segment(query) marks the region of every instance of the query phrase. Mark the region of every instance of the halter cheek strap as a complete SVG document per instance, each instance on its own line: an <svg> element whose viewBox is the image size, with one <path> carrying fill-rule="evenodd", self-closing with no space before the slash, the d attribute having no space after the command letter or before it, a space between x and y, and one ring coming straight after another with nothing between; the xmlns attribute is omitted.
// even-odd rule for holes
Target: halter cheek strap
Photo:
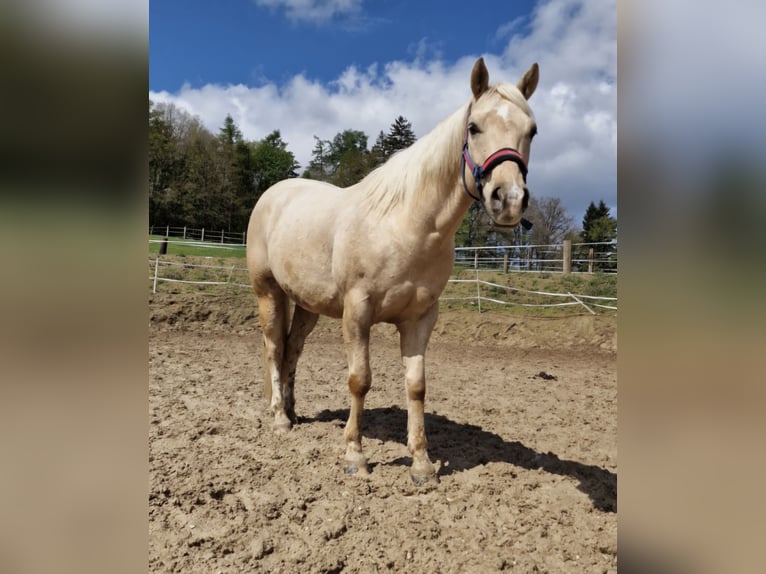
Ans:
<svg viewBox="0 0 766 574"><path fill-rule="evenodd" d="M481 200L481 196L483 188L482 179L490 173L492 169L501 163L507 161L511 161L517 164L525 182L525 184L528 171L526 164L521 154L516 150L512 148L502 148L489 156L481 166L477 165L471 156L468 146L468 126L464 133L464 142L461 157L461 175L464 188L469 197L480 203L485 209L490 218L494 221ZM470 168L478 195L474 195L468 188L465 177L466 165ZM532 228L532 223L523 217L520 222L523 227L528 231ZM470 114L471 108L471 104L469 104L466 120Z"/></svg>
<svg viewBox="0 0 766 574"><path fill-rule="evenodd" d="M468 130L466 129L464 137L464 142L461 159L461 171L464 188L467 194L475 200L481 202L481 196L483 188L482 179L491 172L492 169L501 163L507 161L512 161L518 165L525 182L528 170L523 158L517 150L510 148L502 148L489 156L481 166L477 165L472 158L468 146ZM465 179L465 169L466 165L469 167L473 176L478 196L472 194L467 185Z"/></svg>

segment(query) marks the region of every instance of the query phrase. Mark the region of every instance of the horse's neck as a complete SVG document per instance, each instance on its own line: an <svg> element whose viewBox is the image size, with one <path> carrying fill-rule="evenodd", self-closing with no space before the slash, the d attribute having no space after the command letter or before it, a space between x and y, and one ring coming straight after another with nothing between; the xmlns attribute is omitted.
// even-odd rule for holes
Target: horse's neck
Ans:
<svg viewBox="0 0 766 574"><path fill-rule="evenodd" d="M429 133L415 143L406 162L392 162L391 168L395 170L404 169L409 170L408 185L402 194L402 200L398 210L400 219L408 224L407 235L420 233L431 236L435 233L445 239L452 240L471 202L462 187L460 176L462 145L467 104L448 117Z"/></svg>

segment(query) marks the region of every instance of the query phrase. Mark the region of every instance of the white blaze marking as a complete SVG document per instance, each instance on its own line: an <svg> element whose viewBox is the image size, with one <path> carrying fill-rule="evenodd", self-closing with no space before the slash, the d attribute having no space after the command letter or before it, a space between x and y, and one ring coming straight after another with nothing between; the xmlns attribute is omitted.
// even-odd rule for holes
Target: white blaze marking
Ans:
<svg viewBox="0 0 766 574"><path fill-rule="evenodd" d="M496 109L496 113L505 121L507 121L510 117L511 110L509 105L507 104L503 104Z"/></svg>

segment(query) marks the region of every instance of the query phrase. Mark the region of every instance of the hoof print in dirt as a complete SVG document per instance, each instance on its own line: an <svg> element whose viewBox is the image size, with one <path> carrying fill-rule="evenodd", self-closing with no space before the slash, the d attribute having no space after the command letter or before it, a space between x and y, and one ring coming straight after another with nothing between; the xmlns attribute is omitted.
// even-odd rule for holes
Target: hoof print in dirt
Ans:
<svg viewBox="0 0 766 574"><path fill-rule="evenodd" d="M556 381L557 377L554 375L549 374L544 371L541 371L537 374L536 374L534 378L539 378L545 380L552 380Z"/></svg>

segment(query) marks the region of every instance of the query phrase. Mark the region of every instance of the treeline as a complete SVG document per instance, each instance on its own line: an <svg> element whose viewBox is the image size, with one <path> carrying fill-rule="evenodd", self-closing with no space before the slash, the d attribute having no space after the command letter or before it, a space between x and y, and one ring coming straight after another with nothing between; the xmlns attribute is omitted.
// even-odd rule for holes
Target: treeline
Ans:
<svg viewBox="0 0 766 574"><path fill-rule="evenodd" d="M296 177L299 166L293 154L282 139L278 129L259 141L246 141L231 117L227 116L217 135L213 134L203 126L200 120L171 104L157 104L149 101L149 205L150 221L164 225L183 226L240 231L246 228L250 213L258 197L275 182L290 177Z"/></svg>
<svg viewBox="0 0 766 574"><path fill-rule="evenodd" d="M204 127L199 119L171 104L155 103L149 100L149 209L150 221L161 225L184 226L240 232L246 228L251 211L261 194L277 181L299 176L300 165L277 129L258 141L247 141L231 116L227 116L222 127L214 134ZM400 115L393 123L388 133L381 131L372 149L367 150L367 137L363 132L349 129L336 134L332 140L322 140L315 136L316 143L311 160L301 177L327 181L344 188L357 182L397 151L411 145L416 139L410 123Z"/></svg>
<svg viewBox="0 0 766 574"><path fill-rule="evenodd" d="M411 123L401 115L394 120L387 133L380 131L374 144L368 150L368 136L362 131L347 129L326 140L316 137L309 165L299 174L300 165L277 129L258 141L246 141L230 115L215 135L203 126L200 120L171 104L156 103L149 101L149 198L150 222L160 225L183 226L240 232L245 230L253 207L262 193L277 181L298 176L325 181L343 187L355 184L398 151L409 147L416 139ZM456 235L457 246L504 245L518 243L542 245L560 243L565 239L581 242L601 242L616 239L617 223L602 200L598 205L591 202L582 220L582 226L577 226L557 197L537 197L533 195L524 217L534 225L527 231L520 227L510 233L495 230L480 205L473 203Z"/></svg>
<svg viewBox="0 0 766 574"><path fill-rule="evenodd" d="M358 182L371 171L384 163L395 153L410 146L416 139L411 123L401 115L392 122L388 133L380 131L375 143L370 150L367 149L368 139L364 132L348 129L339 133L331 140L323 140L314 135L315 146L312 152L312 158L302 177L325 181L341 187L347 187Z"/></svg>

